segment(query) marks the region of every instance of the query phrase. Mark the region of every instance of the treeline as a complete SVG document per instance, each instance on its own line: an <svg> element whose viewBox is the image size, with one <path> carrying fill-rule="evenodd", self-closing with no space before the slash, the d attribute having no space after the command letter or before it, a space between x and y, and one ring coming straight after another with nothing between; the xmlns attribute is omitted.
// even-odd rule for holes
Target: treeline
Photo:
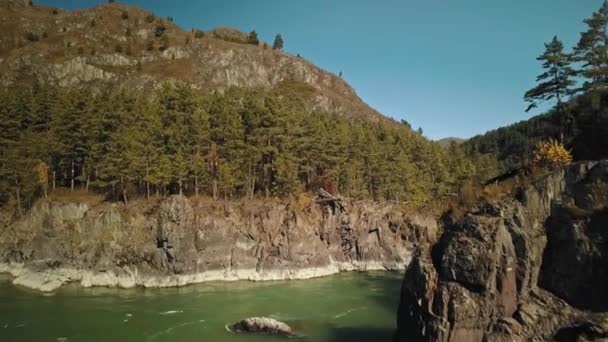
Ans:
<svg viewBox="0 0 608 342"><path fill-rule="evenodd" d="M572 153L575 160L591 160L608 158L608 93L601 91L586 93L576 97L563 105L563 111L553 110L545 114L534 117L528 120L494 130L467 140L463 145L468 154L480 155L495 155L500 164L500 172L504 173L520 167L529 163L537 143L552 138L562 142Z"/></svg>
<svg viewBox="0 0 608 342"><path fill-rule="evenodd" d="M475 137L465 143L465 147L469 153L492 153L500 160L503 172L522 166L528 162L535 144L542 140L555 139L573 151L574 159L592 159L608 157L608 114L605 110L608 90L608 1L605 1L600 8L584 21L588 29L580 33L580 39L571 51L566 51L562 42L556 37L545 44L545 51L537 58L542 64L543 71L537 78L537 85L525 93L524 100L529 103L528 111L543 103L552 103L555 107L548 113L530 120L493 131L481 136Z"/></svg>
<svg viewBox="0 0 608 342"><path fill-rule="evenodd" d="M403 127L351 119L340 115L310 111L301 99L280 87L269 91L231 88L220 94L200 94L186 84L164 84L155 94L134 94L109 90L65 89L38 85L24 89L7 89L0 91L0 186L3 203L12 198L24 206L57 187L77 188L106 194L109 198L126 201L132 196L162 196L177 193L225 198L263 196L287 196L324 187L329 191L356 198L388 199L421 203L457 191L458 185L476 173L473 164L457 146L446 150Z"/></svg>

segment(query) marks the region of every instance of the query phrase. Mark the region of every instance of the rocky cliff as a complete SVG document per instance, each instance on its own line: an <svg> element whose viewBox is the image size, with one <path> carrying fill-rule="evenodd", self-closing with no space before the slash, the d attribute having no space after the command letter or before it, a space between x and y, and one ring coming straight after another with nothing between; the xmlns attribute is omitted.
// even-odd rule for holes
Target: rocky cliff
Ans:
<svg viewBox="0 0 608 342"><path fill-rule="evenodd" d="M61 86L92 86L108 83L129 90L148 90L156 88L162 82L178 80L187 82L204 91L222 91L231 86L251 88L288 88L289 94L305 98L310 107L374 121L386 121L387 119L364 103L341 77L320 69L303 58L278 50L274 50L264 43L248 44L246 34L233 29L220 28L205 32L194 29L186 31L174 24L170 18L161 18L140 8L116 3L103 4L89 9L70 11L36 5L29 6L27 1L0 0L0 86L12 86L37 82L49 83Z"/></svg>
<svg viewBox="0 0 608 342"><path fill-rule="evenodd" d="M482 205L477 211L456 222L447 217L444 233L436 244L427 249L421 248L407 270L404 279L398 316L398 329L394 341L582 341L608 339L608 315L607 311L608 265L608 206L606 187L608 183L608 161L578 163L565 170L549 175L518 193L517 198Z"/></svg>
<svg viewBox="0 0 608 342"><path fill-rule="evenodd" d="M414 242L432 238L437 225L433 219L409 218L396 206L375 204L370 202L347 203L341 209L312 202L299 208L285 203L261 203L198 201L179 196L174 196L167 199L124 206L106 203L92 205L44 200L35 205L27 215L4 228L0 234L0 271L12 273L16 284L49 292L68 282L78 282L84 286L153 287L182 285L210 280L255 280L300 279L327 275L346 270L402 269L409 261Z"/></svg>

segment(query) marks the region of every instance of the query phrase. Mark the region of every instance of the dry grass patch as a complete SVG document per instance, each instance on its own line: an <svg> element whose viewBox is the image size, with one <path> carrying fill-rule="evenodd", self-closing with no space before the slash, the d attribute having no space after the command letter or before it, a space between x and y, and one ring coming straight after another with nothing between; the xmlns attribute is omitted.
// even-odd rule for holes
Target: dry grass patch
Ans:
<svg viewBox="0 0 608 342"><path fill-rule="evenodd" d="M61 203L65 204L72 203L79 203L86 204L90 207L95 207L104 204L105 200L103 195L78 189L71 191L68 189L59 188L50 192L48 197L52 201Z"/></svg>

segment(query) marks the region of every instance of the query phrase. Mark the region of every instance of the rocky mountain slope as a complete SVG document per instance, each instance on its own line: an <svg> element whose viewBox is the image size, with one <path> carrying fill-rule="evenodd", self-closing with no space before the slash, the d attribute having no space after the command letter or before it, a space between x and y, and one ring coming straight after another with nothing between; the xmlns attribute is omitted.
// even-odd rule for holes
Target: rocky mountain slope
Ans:
<svg viewBox="0 0 608 342"><path fill-rule="evenodd" d="M484 205L458 222L446 218L445 231L438 243L428 248L422 248L408 268L404 279L398 316L398 330L394 341L592 341L608 339L608 273L606 267L608 263L608 203L607 199L608 161L578 163L565 170L549 175L518 194L517 198Z"/></svg>
<svg viewBox="0 0 608 342"><path fill-rule="evenodd" d="M169 19L160 18L140 8L116 3L104 4L89 9L69 11L36 5L30 6L27 1L0 0L0 85L5 87L37 81L48 82L62 86L94 85L107 81L125 89L145 90L157 87L161 82L176 80L189 82L196 88L207 91L221 91L231 86L254 88L284 87L292 95L302 97L314 108L377 121L387 119L364 103L343 79L319 68L302 58L271 48L265 43L254 45L247 43L247 36L237 30L222 28L204 32L193 29L186 31L176 25Z"/></svg>
<svg viewBox="0 0 608 342"><path fill-rule="evenodd" d="M405 216L398 207L367 202L345 203L340 207L312 202L300 208L291 205L272 202L265 203L194 201L181 196L174 196L154 203L146 201L126 207L105 202L94 204L42 200L23 218L4 227L0 233L0 272L12 273L15 284L50 292L66 282L78 282L84 286L152 287L177 286L210 280L255 280L302 279L332 274L344 270L402 269L409 261L415 242L431 238L437 229L435 220Z"/></svg>

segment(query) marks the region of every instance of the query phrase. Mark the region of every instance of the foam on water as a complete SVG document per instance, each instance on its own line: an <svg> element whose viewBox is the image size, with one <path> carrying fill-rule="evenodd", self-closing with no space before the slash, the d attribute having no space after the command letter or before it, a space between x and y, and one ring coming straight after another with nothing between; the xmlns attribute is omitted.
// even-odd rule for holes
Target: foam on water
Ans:
<svg viewBox="0 0 608 342"><path fill-rule="evenodd" d="M362 310L366 308L364 307L356 307L358 308L353 308L337 314L333 316L334 319L338 319L346 316L353 312L360 310Z"/></svg>
<svg viewBox="0 0 608 342"><path fill-rule="evenodd" d="M170 315L179 313L183 313L183 310L168 310L170 311L160 312L161 315Z"/></svg>

